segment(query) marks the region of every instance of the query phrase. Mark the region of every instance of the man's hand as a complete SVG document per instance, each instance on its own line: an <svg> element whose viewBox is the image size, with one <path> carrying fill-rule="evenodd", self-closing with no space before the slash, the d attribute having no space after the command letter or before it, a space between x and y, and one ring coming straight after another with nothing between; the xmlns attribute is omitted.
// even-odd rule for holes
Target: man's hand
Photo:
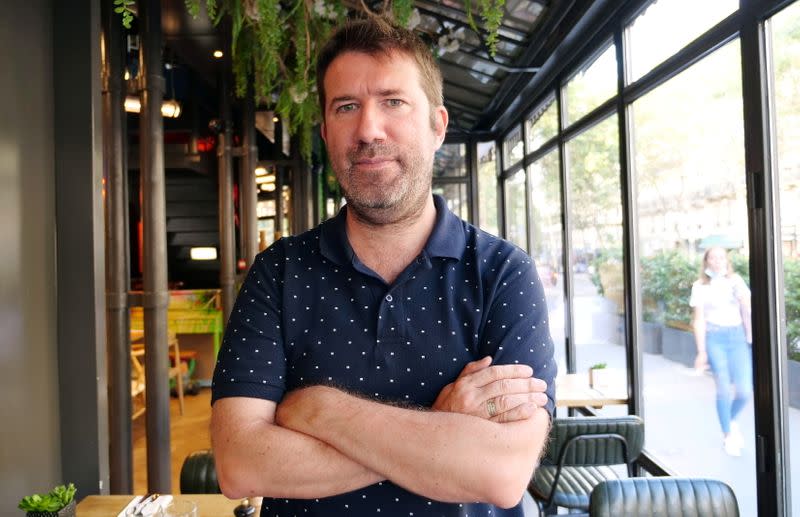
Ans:
<svg viewBox="0 0 800 517"><path fill-rule="evenodd" d="M432 409L475 416L501 423L530 419L536 409L547 405L546 385L544 381L532 377L533 371L528 365L504 365L490 366L492 358L488 356L480 360L468 363L455 381L444 387L433 404Z"/></svg>

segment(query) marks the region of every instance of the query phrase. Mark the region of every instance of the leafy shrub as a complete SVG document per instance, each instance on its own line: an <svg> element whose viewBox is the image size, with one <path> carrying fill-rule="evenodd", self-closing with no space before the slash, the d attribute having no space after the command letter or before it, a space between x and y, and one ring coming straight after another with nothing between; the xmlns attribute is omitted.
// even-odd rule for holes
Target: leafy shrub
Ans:
<svg viewBox="0 0 800 517"><path fill-rule="evenodd" d="M604 289L600 277L601 266L606 263L611 261L620 262L622 261L622 252L621 248L610 248L608 249L602 249L598 250L590 261L591 269L591 275L590 279L597 289L600 296L605 295Z"/></svg>
<svg viewBox="0 0 800 517"><path fill-rule="evenodd" d="M661 250L650 256L641 258L640 275L644 312L643 317L644 321L663 322L674 322L687 325L691 322L692 313L689 304L692 284L698 277L700 258L690 258L680 251L674 250Z"/></svg>
<svg viewBox="0 0 800 517"><path fill-rule="evenodd" d="M784 285L787 341L789 354L789 358L800 362L800 260L794 259L792 260L788 259L784 261Z"/></svg>

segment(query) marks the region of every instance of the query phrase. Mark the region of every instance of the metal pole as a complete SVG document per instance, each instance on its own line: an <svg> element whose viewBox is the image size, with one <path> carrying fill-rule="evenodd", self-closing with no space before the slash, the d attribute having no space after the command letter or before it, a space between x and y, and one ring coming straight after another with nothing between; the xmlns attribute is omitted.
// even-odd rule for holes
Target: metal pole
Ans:
<svg viewBox="0 0 800 517"><path fill-rule="evenodd" d="M147 465L148 491L166 493L171 493L170 458L170 434L167 309L168 305L165 191L165 182L162 115L160 109L165 90L161 52L161 6L158 0L140 0L139 7L142 40L140 54L141 103L140 162L142 197L143 243L143 292L145 355Z"/></svg>
<svg viewBox="0 0 800 517"><path fill-rule="evenodd" d="M258 157L258 151L256 143L255 120L255 103L253 85L249 82L246 96L243 104L242 127L243 138L242 143L243 154L240 161L241 165L240 176L241 208L241 225L244 245L243 254L248 266L252 263L259 249L258 243L257 192L257 186L255 182L255 169Z"/></svg>
<svg viewBox="0 0 800 517"><path fill-rule="evenodd" d="M232 139L231 109L229 92L228 67L224 66L220 72L219 84L220 88L220 115L223 126L223 130L219 137L217 152L218 160L219 201L220 271L221 298L223 314L223 321L227 322L233 307L235 292L234 288L235 276L234 221L233 192L233 171L231 143ZM226 59L230 52L225 52Z"/></svg>
<svg viewBox="0 0 800 517"><path fill-rule="evenodd" d="M126 192L127 175L123 165L124 152L122 122L124 116L122 75L123 51L121 26L110 3L105 2L101 4L103 34L101 51L102 55L103 103L104 167L106 182L106 316L107 322L109 422L110 490L111 494L129 494L133 492L133 484L130 380L128 291L129 287L129 271L128 266Z"/></svg>

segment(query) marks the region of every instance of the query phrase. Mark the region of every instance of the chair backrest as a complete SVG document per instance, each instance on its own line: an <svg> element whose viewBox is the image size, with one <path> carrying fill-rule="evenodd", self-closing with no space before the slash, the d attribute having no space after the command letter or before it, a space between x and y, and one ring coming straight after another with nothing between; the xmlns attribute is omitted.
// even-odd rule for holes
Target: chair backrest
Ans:
<svg viewBox="0 0 800 517"><path fill-rule="evenodd" d="M739 511L734 491L726 484L718 480L691 478L653 477L649 478L630 478L602 482L593 489L590 500L590 517L615 517L619 516L634 517L739 517Z"/></svg>
<svg viewBox="0 0 800 517"><path fill-rule="evenodd" d="M214 459L211 449L196 451L187 456L182 465L180 475L180 490L182 494L217 494L221 493L215 468Z"/></svg>
<svg viewBox="0 0 800 517"><path fill-rule="evenodd" d="M644 440L644 423L640 417L633 415L615 417L571 417L554 419L550 433L545 460L552 464L560 463L565 466L591 466L633 463L641 453Z"/></svg>

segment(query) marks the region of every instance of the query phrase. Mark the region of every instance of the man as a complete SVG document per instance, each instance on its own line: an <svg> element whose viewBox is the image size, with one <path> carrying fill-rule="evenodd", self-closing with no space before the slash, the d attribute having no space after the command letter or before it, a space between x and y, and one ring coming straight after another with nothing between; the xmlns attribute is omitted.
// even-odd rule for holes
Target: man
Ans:
<svg viewBox="0 0 800 517"><path fill-rule="evenodd" d="M442 102L442 77L427 47L410 32L376 19L351 23L338 31L320 54L317 77L323 116L322 135L347 202L338 216L301 235L280 240L256 258L232 312L213 380L212 440L221 488L230 497L265 495L261 515L522 515L520 501L545 442L553 405L554 360L543 291L530 258L523 251L460 220L431 191L432 158L444 139L448 118Z"/></svg>

